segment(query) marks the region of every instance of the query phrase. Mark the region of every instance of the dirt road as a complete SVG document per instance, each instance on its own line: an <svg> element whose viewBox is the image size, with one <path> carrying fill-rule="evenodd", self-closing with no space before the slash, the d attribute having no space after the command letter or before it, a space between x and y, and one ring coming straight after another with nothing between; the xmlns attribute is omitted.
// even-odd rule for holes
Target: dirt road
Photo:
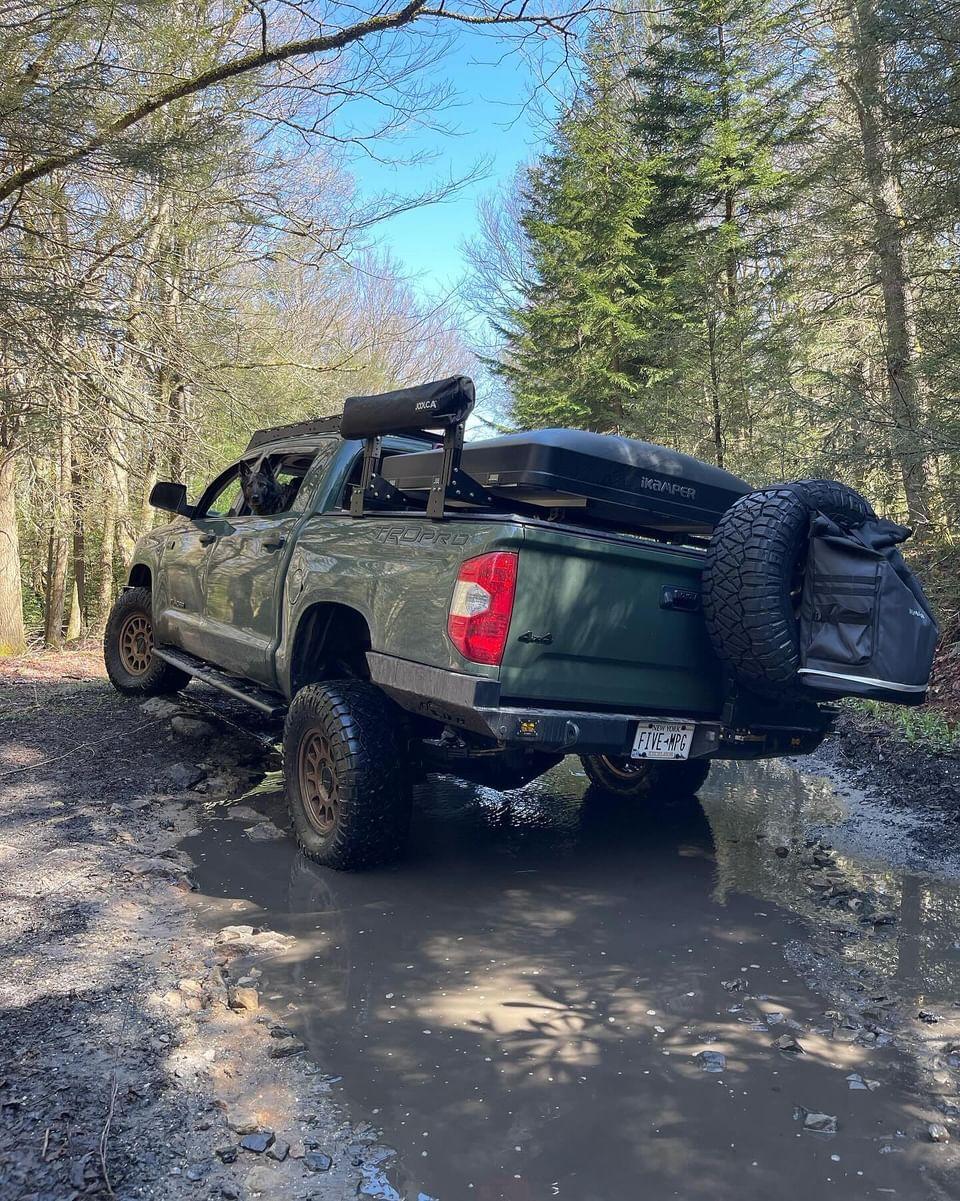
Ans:
<svg viewBox="0 0 960 1201"><path fill-rule="evenodd" d="M378 873L336 875L304 862L289 838L274 765L260 743L230 725L120 700L99 679L24 679L3 688L0 728L2 893L0 1199L90 1197L250 1197L618 1201L622 1198L948 1197L958 1195L960 1082L960 842L955 810L927 779L874 796L782 764L717 767L700 799L637 810L590 792L573 759L527 789L507 795L441 778L419 787L412 853L404 863Z"/></svg>

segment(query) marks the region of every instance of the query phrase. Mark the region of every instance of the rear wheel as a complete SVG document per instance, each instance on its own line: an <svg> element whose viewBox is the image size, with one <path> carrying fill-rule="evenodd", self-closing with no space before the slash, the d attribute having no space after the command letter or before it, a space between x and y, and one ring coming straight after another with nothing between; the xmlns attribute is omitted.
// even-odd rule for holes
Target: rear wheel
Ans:
<svg viewBox="0 0 960 1201"><path fill-rule="evenodd" d="M185 687L190 679L188 675L155 656L151 593L148 588L138 587L125 590L118 598L111 611L104 634L104 661L110 681L119 692L134 696L152 696L173 693Z"/></svg>
<svg viewBox="0 0 960 1201"><path fill-rule="evenodd" d="M696 793L706 781L710 768L710 761L705 759L660 762L635 760L605 755L583 755L581 761L589 779L595 787L617 796L645 799L660 795L687 796Z"/></svg>
<svg viewBox="0 0 960 1201"><path fill-rule="evenodd" d="M284 729L283 750L286 797L300 846L309 857L323 865L343 870L373 866L393 859L403 850L408 832L412 805L406 725L402 712L376 687L361 681L348 680L309 685L297 693L289 709Z"/></svg>

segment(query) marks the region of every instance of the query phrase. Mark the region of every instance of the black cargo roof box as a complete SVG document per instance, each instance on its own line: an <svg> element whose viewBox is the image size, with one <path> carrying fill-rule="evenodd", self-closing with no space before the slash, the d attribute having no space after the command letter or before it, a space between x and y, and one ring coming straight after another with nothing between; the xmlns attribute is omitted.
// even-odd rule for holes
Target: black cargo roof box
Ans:
<svg viewBox="0 0 960 1201"><path fill-rule="evenodd" d="M579 509L585 517L638 529L669 533L709 534L723 512L740 496L751 490L748 484L726 471L670 449L637 440L582 431L551 429L520 433L464 444L460 468L497 500L545 508ZM382 464L383 478L407 495L430 491L440 470L442 450L436 449L389 456ZM455 496L447 504L456 506Z"/></svg>

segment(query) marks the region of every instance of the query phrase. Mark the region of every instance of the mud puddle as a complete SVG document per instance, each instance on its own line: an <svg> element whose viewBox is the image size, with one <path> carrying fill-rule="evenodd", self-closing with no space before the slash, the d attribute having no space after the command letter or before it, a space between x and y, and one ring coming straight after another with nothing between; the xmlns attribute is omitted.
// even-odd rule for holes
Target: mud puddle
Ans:
<svg viewBox="0 0 960 1201"><path fill-rule="evenodd" d="M927 1123L951 1120L942 1107L955 1090L950 1065L938 1074L942 1110L932 1107L929 1075L944 1066L941 1023L914 1055L895 1033L891 996L907 1011L924 1003L946 1023L960 985L960 859L941 843L936 875L907 872L930 833L779 763L716 767L701 797L641 810L596 795L570 761L520 792L504 794L442 778L420 788L409 858L390 870L352 875L319 869L299 856L291 839L249 837L256 811L286 826L276 777L242 800L241 820L217 815L182 846L195 861L202 919L212 927L244 920L296 936L293 952L261 964L264 996L307 1046L351 1120L372 1123L396 1154L360 1195L420 1199L620 1201L625 1198L918 1197L955 1195L956 1144L931 1144ZM834 841L826 874L852 885L826 901L805 843L812 828ZM872 1026L844 1010L844 1001L859 991L882 1009Z"/></svg>

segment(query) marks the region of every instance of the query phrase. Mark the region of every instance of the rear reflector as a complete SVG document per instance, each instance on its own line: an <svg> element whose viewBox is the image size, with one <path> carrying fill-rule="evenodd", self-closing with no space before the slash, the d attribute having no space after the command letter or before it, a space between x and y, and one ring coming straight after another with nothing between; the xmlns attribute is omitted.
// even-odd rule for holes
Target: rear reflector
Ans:
<svg viewBox="0 0 960 1201"><path fill-rule="evenodd" d="M461 567L451 603L448 621L448 634L456 649L471 662L498 666L502 660L514 603L518 555L514 552L494 552L465 561Z"/></svg>

